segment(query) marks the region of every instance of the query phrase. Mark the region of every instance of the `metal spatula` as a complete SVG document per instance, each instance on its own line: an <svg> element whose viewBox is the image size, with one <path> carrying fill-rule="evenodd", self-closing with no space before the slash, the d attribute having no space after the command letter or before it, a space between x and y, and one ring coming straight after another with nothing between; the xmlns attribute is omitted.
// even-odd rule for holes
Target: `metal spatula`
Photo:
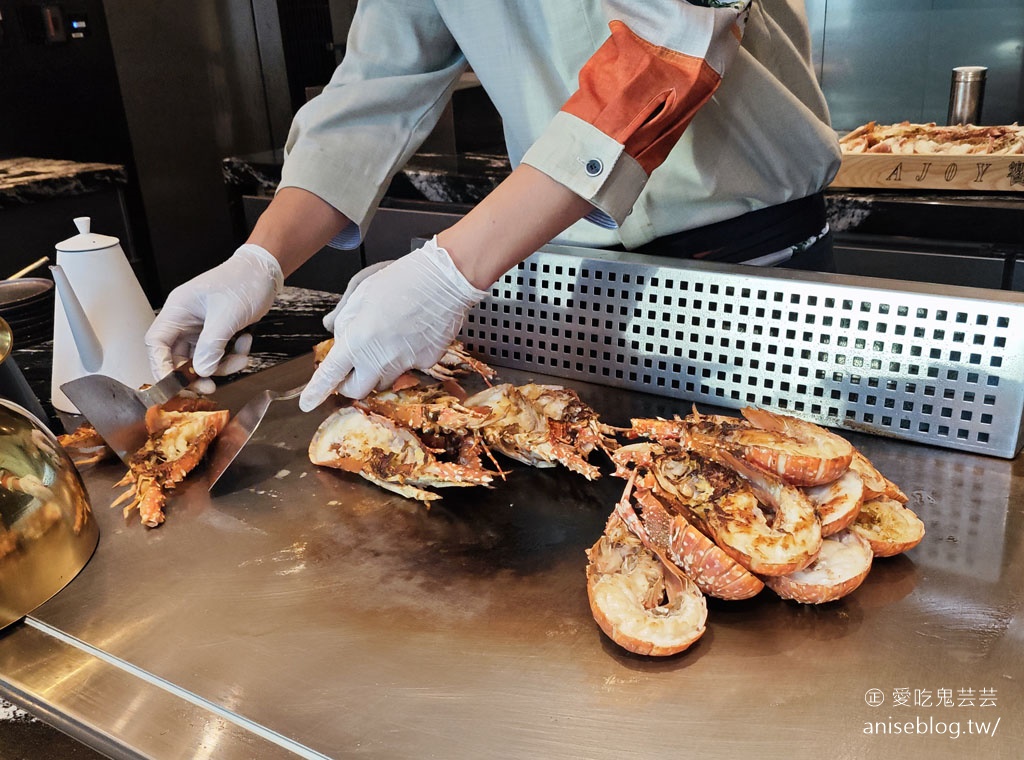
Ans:
<svg viewBox="0 0 1024 760"><path fill-rule="evenodd" d="M167 402L197 377L185 364L179 367L167 376L145 390L133 389L113 378L98 374L87 375L62 384L61 389L80 411L119 458L124 462L145 443L148 435L145 425L146 410L151 406Z"/></svg>
<svg viewBox="0 0 1024 760"><path fill-rule="evenodd" d="M209 490L212 491L217 482L249 441L266 414L272 402L290 400L300 396L305 384L284 392L269 390L262 391L249 401L236 413L214 441L208 462L207 469L209 480Z"/></svg>

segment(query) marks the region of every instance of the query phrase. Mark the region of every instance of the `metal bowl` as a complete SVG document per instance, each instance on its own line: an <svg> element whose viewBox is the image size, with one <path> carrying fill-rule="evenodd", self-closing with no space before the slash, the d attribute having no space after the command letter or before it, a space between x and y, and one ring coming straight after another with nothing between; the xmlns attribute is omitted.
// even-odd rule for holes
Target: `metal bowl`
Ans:
<svg viewBox="0 0 1024 760"><path fill-rule="evenodd" d="M1 316L0 318L0 365L4 362L10 353L13 345L13 333L8 324Z"/></svg>
<svg viewBox="0 0 1024 760"><path fill-rule="evenodd" d="M25 616L66 586L88 562L98 544L99 530L92 513L86 489L76 468L55 437L37 417L11 401L0 399L0 629Z"/></svg>

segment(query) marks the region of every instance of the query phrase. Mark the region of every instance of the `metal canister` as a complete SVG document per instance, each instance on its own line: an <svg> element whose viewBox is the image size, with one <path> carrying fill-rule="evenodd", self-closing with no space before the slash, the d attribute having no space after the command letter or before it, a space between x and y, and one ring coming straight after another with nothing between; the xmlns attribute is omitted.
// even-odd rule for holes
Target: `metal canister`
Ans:
<svg viewBox="0 0 1024 760"><path fill-rule="evenodd" d="M987 68L982 66L962 66L953 68L947 121L947 125L971 124L976 125L980 123Z"/></svg>

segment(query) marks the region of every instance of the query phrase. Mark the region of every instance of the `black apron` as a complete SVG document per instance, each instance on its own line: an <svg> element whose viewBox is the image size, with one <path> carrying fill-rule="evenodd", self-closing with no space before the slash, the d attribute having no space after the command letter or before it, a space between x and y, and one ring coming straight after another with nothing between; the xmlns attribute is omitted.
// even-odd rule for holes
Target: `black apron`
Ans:
<svg viewBox="0 0 1024 760"><path fill-rule="evenodd" d="M818 236L827 225L826 210L823 192L807 197L749 212L738 217L691 230L666 235L631 251L636 253L672 257L739 263L755 260L800 244ZM819 238L810 246L796 250L791 258L778 263L779 267L829 272L835 271L832 247L832 237L830 232Z"/></svg>

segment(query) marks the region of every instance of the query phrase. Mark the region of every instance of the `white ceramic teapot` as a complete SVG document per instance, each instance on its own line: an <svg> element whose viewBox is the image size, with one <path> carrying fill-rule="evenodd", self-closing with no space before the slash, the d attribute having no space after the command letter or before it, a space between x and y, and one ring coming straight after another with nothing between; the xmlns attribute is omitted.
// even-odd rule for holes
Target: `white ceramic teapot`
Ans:
<svg viewBox="0 0 1024 760"><path fill-rule="evenodd" d="M154 320L155 314L116 237L90 232L90 217L78 217L73 220L80 233L56 245L56 266L51 267L56 287L51 395L53 406L60 411L78 413L77 409L60 389L61 384L86 375L97 373L112 377L134 388L153 381L144 340L145 333Z"/></svg>

